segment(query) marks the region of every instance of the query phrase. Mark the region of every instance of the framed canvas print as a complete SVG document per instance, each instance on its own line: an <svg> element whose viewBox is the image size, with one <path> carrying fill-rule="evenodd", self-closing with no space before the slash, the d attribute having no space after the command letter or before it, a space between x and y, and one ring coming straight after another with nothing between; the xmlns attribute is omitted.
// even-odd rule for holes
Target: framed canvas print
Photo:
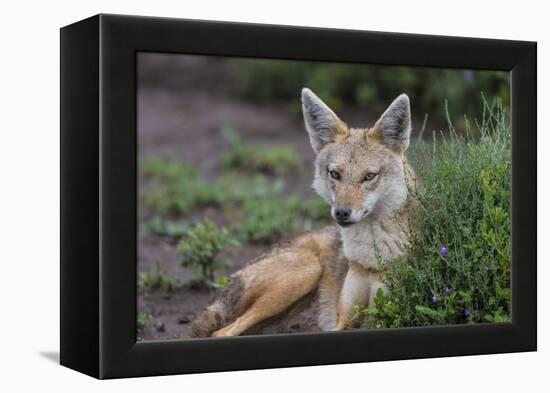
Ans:
<svg viewBox="0 0 550 393"><path fill-rule="evenodd" d="M99 15L61 28L61 364L98 378L107 378L498 353L536 350L536 43L527 42L107 15Z"/></svg>

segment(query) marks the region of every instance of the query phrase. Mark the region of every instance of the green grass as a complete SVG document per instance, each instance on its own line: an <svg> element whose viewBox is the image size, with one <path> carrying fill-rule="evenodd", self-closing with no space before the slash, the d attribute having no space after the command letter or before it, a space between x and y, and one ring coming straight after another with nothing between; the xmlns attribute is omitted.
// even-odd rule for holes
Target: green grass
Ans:
<svg viewBox="0 0 550 393"><path fill-rule="evenodd" d="M229 145L228 149L224 154L222 158L222 163L225 170L242 170L250 172L258 172L281 175L288 173L299 166L299 157L294 147L290 145L275 145L271 146L245 143L242 139L232 128L227 127L222 131Z"/></svg>
<svg viewBox="0 0 550 393"><path fill-rule="evenodd" d="M143 196L145 206L160 217L165 217L169 215L184 215L190 213L193 209L211 206L224 207L228 205L232 208L234 204L241 204L248 199L261 198L274 194L280 194L284 188L284 181L280 179L270 180L261 173L244 175L233 172L227 173L215 180L207 180L200 177L186 164L173 159L159 159L142 162L142 174L147 177L156 179L158 184ZM157 229L162 232L159 228L162 224L158 222L153 222L153 231Z"/></svg>
<svg viewBox="0 0 550 393"><path fill-rule="evenodd" d="M222 177L212 183L212 187L217 187L223 195L224 204L233 209L235 205L241 205L248 200L260 199L275 195L281 195L285 189L285 181L281 178L277 178L272 180L262 174L240 174L235 172L231 172L223 175Z"/></svg>
<svg viewBox="0 0 550 393"><path fill-rule="evenodd" d="M299 228L301 217L297 216L299 212L300 201L297 197L281 198L274 197L272 198L265 198L258 200L251 199L244 203L242 211L244 216L239 224L239 232L242 239L250 243L260 243L267 244L279 239L286 234L294 232Z"/></svg>
<svg viewBox="0 0 550 393"><path fill-rule="evenodd" d="M216 206L221 205L225 202L226 194L217 183L213 184L193 176L170 179L162 181L156 188L145 196L145 203L148 208L161 215L176 214L185 214L197 207Z"/></svg>
<svg viewBox="0 0 550 393"><path fill-rule="evenodd" d="M166 274L161 270L160 264L160 260L156 260L155 268L148 272L140 272L138 276L138 292L143 293L152 290L159 289L168 292L173 291L178 286L176 278Z"/></svg>
<svg viewBox="0 0 550 393"><path fill-rule="evenodd" d="M428 143L420 142L414 147L411 155L417 157L416 168L424 184L423 188L413 192L420 203L420 214L415 220L415 229L411 235L406 256L392 263L380 264L389 290L387 294L378 293L373 308L358 308L354 317L364 325L378 328L510 321L510 273L511 241L510 222L511 158L510 153L511 135L509 122L500 102L490 106L485 103L482 122L477 125L479 140L457 136L450 125L451 137ZM444 246L448 252L442 252Z"/></svg>
<svg viewBox="0 0 550 393"><path fill-rule="evenodd" d="M319 198L305 199L296 195L287 196L276 195L258 199L247 199L242 208L242 218L238 225L240 239L249 243L269 244L289 235L315 228L330 220L330 209L326 202Z"/></svg>
<svg viewBox="0 0 550 393"><path fill-rule="evenodd" d="M145 160L140 163L140 170L144 176L157 177L169 181L178 180L182 178L196 178L196 170L191 166L177 160L166 158L157 158L155 159Z"/></svg>
<svg viewBox="0 0 550 393"><path fill-rule="evenodd" d="M164 219L158 215L154 215L149 221L145 222L140 225L140 236L147 236L152 233L160 236L164 236L168 237L177 238L185 234L189 227L188 223Z"/></svg>
<svg viewBox="0 0 550 393"><path fill-rule="evenodd" d="M241 241L252 243L268 243L276 241L289 234L314 228L330 220L330 211L328 205L320 197L306 198L288 194L283 176L271 178L261 173L245 174L232 171L214 180L208 181L200 179L191 169L189 165L172 160L155 160L144 164L144 175L156 178L159 184L145 195L146 206L155 214L147 223L142 225L141 232L145 237L149 233L176 238L185 234L189 228L189 224L181 219L196 209L212 206L220 207ZM180 219L167 218L174 215Z"/></svg>

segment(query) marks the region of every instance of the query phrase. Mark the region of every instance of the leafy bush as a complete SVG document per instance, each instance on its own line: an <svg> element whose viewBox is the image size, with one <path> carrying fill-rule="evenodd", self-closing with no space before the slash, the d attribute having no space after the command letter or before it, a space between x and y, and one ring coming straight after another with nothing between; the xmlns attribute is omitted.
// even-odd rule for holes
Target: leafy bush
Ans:
<svg viewBox="0 0 550 393"><path fill-rule="evenodd" d="M302 217L300 214L300 200L296 197L282 198L273 197L256 200L250 199L245 202L242 209L243 217L239 225L240 235L243 240L252 243L262 243L267 244L276 240L287 234L296 231L299 227Z"/></svg>
<svg viewBox="0 0 550 393"><path fill-rule="evenodd" d="M206 220L195 225L186 233L178 244L177 249L181 255L181 265L190 268L197 277L200 280L211 285L215 285L215 271L227 268L231 266L230 262L219 258L219 253L223 251L226 246L231 245L238 245L238 242L231 237L228 229L224 228L220 228L212 222Z"/></svg>
<svg viewBox="0 0 550 393"><path fill-rule="evenodd" d="M162 271L160 267L160 262L157 258L156 264L154 269L148 272L140 272L138 276L138 292L142 293L151 290L156 289L160 289L164 291L170 291L174 290L177 286L177 282L175 278L164 273Z"/></svg>
<svg viewBox="0 0 550 393"><path fill-rule="evenodd" d="M381 266L389 290L387 294L378 291L374 306L367 309L358 308L354 317L367 326L376 328L510 321L510 269L511 249L510 214L511 182L510 127L502 106L498 102L490 107L485 103L484 116L479 128L481 136L478 141L456 135L430 144L420 142L411 155L418 157L416 167L424 185L422 189L413 192L420 203L420 214L415 219L415 228L410 237L408 251L405 257Z"/></svg>
<svg viewBox="0 0 550 393"><path fill-rule="evenodd" d="M262 172L272 174L286 174L291 168L296 168L299 163L298 155L294 147L289 145L278 145L270 146L251 144L243 142L240 136L232 128L225 128L224 135L229 144L229 149L223 154L222 163L225 169L240 169L255 172Z"/></svg>
<svg viewBox="0 0 550 393"><path fill-rule="evenodd" d="M379 103L387 103L403 92L407 92L417 108L422 108L430 114L430 119L435 122L435 126L443 126L446 120L444 112L439 110L443 101L447 99L455 103L456 113L474 114L481 105L480 93L484 92L488 97L500 97L505 104L509 104L509 73L496 71L480 71L380 65L312 62L262 59L232 59L235 76L232 80L236 91L243 97L258 102L271 103L275 100L291 102L293 111L299 113L301 109L298 92L305 86L309 87L319 94L330 107L337 111L343 107L344 103L364 107L373 113L383 110Z"/></svg>

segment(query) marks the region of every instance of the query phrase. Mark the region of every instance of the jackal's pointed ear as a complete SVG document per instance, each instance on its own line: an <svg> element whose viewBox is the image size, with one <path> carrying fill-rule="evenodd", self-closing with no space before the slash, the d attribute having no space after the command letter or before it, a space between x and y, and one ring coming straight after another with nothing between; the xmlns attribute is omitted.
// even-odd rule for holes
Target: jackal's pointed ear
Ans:
<svg viewBox="0 0 550 393"><path fill-rule="evenodd" d="M368 133L367 138L368 141L382 143L388 147L396 151L403 152L408 148L411 129L410 101L406 94L400 94L386 110Z"/></svg>
<svg viewBox="0 0 550 393"><path fill-rule="evenodd" d="M338 118L336 114L318 97L308 88L303 88L301 97L302 101L302 107L306 128L309 135L311 144L316 154L328 143L333 142L339 139L344 139L348 136L349 132L346 124Z"/></svg>

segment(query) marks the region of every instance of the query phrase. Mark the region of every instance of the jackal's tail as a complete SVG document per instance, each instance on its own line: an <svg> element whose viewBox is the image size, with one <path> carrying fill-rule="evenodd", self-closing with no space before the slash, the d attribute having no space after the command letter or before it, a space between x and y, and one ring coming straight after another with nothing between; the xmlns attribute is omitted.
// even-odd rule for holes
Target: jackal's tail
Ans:
<svg viewBox="0 0 550 393"><path fill-rule="evenodd" d="M230 323L239 315L243 308L242 301L242 297L244 289L241 279L234 276L228 286L221 291L214 302L198 315L193 321L191 327L190 337L195 338L199 338L210 337L215 331L220 329Z"/></svg>

